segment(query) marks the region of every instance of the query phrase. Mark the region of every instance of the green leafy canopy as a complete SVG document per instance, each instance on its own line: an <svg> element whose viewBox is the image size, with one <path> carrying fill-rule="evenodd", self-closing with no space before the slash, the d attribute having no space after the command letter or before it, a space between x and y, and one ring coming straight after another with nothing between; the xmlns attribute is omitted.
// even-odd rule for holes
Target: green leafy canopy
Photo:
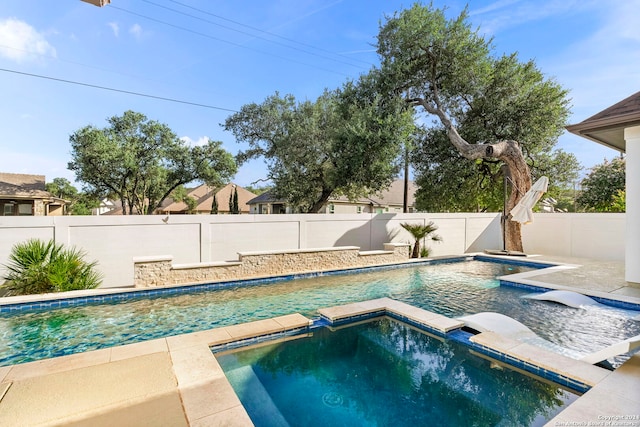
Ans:
<svg viewBox="0 0 640 427"><path fill-rule="evenodd" d="M499 210L503 203L503 162L486 155L476 155L471 160L469 153L483 153L486 145L504 141L516 141L534 178L544 174L550 174L552 192L567 185L576 178L580 167L575 156L553 149L564 128L569 112L568 92L553 79L546 77L533 61L521 61L516 54L496 55L492 40L484 37L468 23L467 8L455 18L447 18L446 10L416 3L410 8L397 12L381 23L377 46L386 93L403 98L412 104L425 107L419 111L423 129L416 135L412 157L418 186L417 205L420 210ZM467 144L453 148L446 124L452 125ZM434 123L428 116L441 119Z"/></svg>
<svg viewBox="0 0 640 427"><path fill-rule="evenodd" d="M373 72L363 76L357 81L349 81L340 88L332 91L326 90L317 100L297 102L292 95L281 96L277 93L269 97L261 104L250 104L243 106L240 112L232 115L225 122L225 129L231 131L239 142L248 143L249 148L237 156L240 162L257 157L264 157L268 165L268 177L274 184L272 192L276 197L283 199L302 212L318 212L331 196L346 195L351 198L383 190L389 186L399 171L399 159L404 142L408 140L413 128L413 116L402 101L386 99L380 95Z"/></svg>
<svg viewBox="0 0 640 427"><path fill-rule="evenodd" d="M101 195L113 194L120 198L123 208L123 213L151 214L174 189L181 185L200 180L214 187L224 184L236 173L237 167L233 156L222 148L222 142L209 140L206 145L190 147L176 136L167 125L149 119L141 113L127 111L121 116L115 116L108 119L109 126L101 130L93 126L83 127L71 135L72 159L67 167L76 173L76 179L84 184L85 191Z"/></svg>
<svg viewBox="0 0 640 427"><path fill-rule="evenodd" d="M624 193L625 189L626 173L625 165L627 161L623 158L615 158L611 161L606 160L602 163L593 167L588 175L581 181L582 191L577 200L578 205L587 211L606 212L621 212L625 211L624 201L625 197Z"/></svg>

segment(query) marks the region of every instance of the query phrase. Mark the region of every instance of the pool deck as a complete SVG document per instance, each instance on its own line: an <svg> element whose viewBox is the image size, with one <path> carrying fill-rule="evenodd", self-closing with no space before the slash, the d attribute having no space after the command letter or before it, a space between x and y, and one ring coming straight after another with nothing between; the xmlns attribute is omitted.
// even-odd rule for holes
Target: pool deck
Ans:
<svg viewBox="0 0 640 427"><path fill-rule="evenodd" d="M133 426L252 426L251 421L209 348L261 336L286 336L288 332L305 329L311 321L298 313L269 319L138 343L16 365L0 367L0 425ZM546 425L640 425L640 354L635 355L613 372L572 359L489 332L484 332L471 338L474 342L589 384L592 388ZM640 303L640 289L624 282L623 263L532 256L525 260L566 263L550 270L523 273L522 282L556 289L570 289L590 295ZM388 310L443 332L459 326L458 321L385 298L320 310L324 316L333 320L375 311Z"/></svg>

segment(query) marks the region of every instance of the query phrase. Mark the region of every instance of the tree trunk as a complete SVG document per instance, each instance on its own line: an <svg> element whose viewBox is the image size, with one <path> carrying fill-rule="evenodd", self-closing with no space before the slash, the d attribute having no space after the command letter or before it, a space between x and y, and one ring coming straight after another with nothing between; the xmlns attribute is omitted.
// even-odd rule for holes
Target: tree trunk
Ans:
<svg viewBox="0 0 640 427"><path fill-rule="evenodd" d="M331 195L332 190L327 189L323 187L322 193L317 201L308 209L307 213L318 213L323 206L327 204L329 198Z"/></svg>
<svg viewBox="0 0 640 427"><path fill-rule="evenodd" d="M414 244L413 250L411 258L419 258L420 256L420 240L418 239L417 238Z"/></svg>
<svg viewBox="0 0 640 427"><path fill-rule="evenodd" d="M433 106L421 98L408 99L409 103L422 106L426 111L437 116L447 131L447 135L451 143L463 157L472 160L483 158L494 158L504 162L511 180L512 188L506 206L506 218L502 221L504 225L505 249L509 251L523 251L521 231L521 224L510 220L510 212L522 197L531 187L531 173L517 141L510 140L487 144L470 144L462 138L448 116L439 105Z"/></svg>
<svg viewBox="0 0 640 427"><path fill-rule="evenodd" d="M121 195L120 202L121 200L122 211L122 215L127 215L127 208L125 200L126 199L122 196Z"/></svg>

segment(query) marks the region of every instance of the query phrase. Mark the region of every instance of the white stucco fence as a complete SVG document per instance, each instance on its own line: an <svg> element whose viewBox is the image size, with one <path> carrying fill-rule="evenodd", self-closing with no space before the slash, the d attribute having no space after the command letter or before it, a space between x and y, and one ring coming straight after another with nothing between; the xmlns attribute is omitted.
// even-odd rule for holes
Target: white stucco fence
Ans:
<svg viewBox="0 0 640 427"><path fill-rule="evenodd" d="M103 287L133 286L133 257L171 255L175 264L237 260L238 252L299 249L345 246L358 246L364 251L382 249L385 242L410 242L411 238L399 225L403 222L421 222L434 221L444 242L427 242L433 256L452 255L503 248L498 213L465 213L455 214L418 213L414 214L231 215L176 215L168 217L160 216L124 216L0 217L0 274L4 274L4 268L13 245L31 238L49 239L86 250L89 260L97 260L104 277ZM524 249L529 253L624 261L625 214L557 214L541 213L535 215L535 222L523 227Z"/></svg>

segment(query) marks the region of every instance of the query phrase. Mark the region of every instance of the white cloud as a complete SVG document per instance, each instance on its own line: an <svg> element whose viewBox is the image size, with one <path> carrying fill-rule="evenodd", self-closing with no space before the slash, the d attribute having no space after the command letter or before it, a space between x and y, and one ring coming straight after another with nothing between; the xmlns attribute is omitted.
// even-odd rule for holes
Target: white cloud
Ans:
<svg viewBox="0 0 640 427"><path fill-rule="evenodd" d="M635 11L640 10L640 0L608 3L600 10L601 24L598 28L594 28L590 36L567 48L560 56L551 58L545 68L558 78L564 86L570 88L574 106L574 122L582 120L637 92L640 79L640 70L637 66L640 62L640 17Z"/></svg>
<svg viewBox="0 0 640 427"><path fill-rule="evenodd" d="M56 49L45 39L44 35L28 24L15 18L9 18L4 20L0 21L0 56L4 57L19 63L30 61L37 61L41 55L56 57Z"/></svg>
<svg viewBox="0 0 640 427"><path fill-rule="evenodd" d="M109 22L108 24L110 28L111 28L113 32L115 37L118 37L119 35L120 27L119 29L119 24L116 22Z"/></svg>
<svg viewBox="0 0 640 427"><path fill-rule="evenodd" d="M188 145L192 147L197 146L203 146L207 144L209 140L209 136L203 136L199 138L196 140L194 140L187 136L180 137L180 139Z"/></svg>
<svg viewBox="0 0 640 427"><path fill-rule="evenodd" d="M143 31L141 26L139 24L135 24L130 27L129 32L131 34L137 39L139 40L141 39L143 35Z"/></svg>
<svg viewBox="0 0 640 427"><path fill-rule="evenodd" d="M480 9L476 9L470 12L471 16L484 14L490 12L504 8L518 2L518 0L499 0L485 6Z"/></svg>
<svg viewBox="0 0 640 427"><path fill-rule="evenodd" d="M483 8L474 10L470 10L470 16L475 17L481 17L481 26L480 31L485 34L490 35L506 29L520 26L533 21L539 21L549 17L565 15L570 12L587 9L599 3L594 1L580 0L549 0L545 1L499 0Z"/></svg>

